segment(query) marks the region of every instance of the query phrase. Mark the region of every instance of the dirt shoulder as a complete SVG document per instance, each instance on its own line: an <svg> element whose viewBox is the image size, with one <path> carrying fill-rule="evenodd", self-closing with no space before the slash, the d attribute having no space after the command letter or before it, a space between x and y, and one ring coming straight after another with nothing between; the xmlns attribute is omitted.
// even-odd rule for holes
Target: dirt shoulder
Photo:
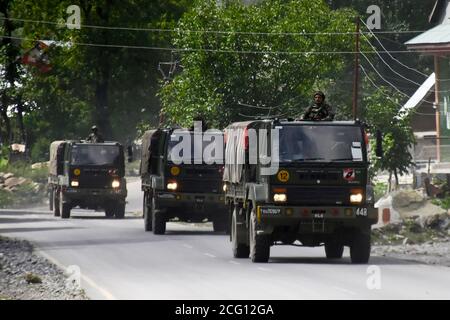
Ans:
<svg viewBox="0 0 450 320"><path fill-rule="evenodd" d="M0 300L4 299L15 300L83 300L88 299L86 295L82 289L78 287L74 281L71 282L66 274L56 266L41 256L35 253L32 245L26 241L0 237Z"/></svg>

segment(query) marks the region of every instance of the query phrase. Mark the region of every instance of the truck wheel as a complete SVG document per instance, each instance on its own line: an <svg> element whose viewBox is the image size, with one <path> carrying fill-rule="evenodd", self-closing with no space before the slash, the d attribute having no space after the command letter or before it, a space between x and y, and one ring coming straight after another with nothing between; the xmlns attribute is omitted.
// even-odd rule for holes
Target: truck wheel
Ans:
<svg viewBox="0 0 450 320"><path fill-rule="evenodd" d="M329 259L338 259L342 258L344 249L344 246L338 242L333 240L325 242L325 249L326 257Z"/></svg>
<svg viewBox="0 0 450 320"><path fill-rule="evenodd" d="M363 232L358 230L354 235L350 249L350 254L351 260L353 264L364 264L368 263L370 256L371 247L370 230L367 232Z"/></svg>
<svg viewBox="0 0 450 320"><path fill-rule="evenodd" d="M106 218L113 218L115 215L115 209L113 205L106 205L105 210L104 208Z"/></svg>
<svg viewBox="0 0 450 320"><path fill-rule="evenodd" d="M250 257L252 262L259 263L267 263L269 259L270 255L270 239L268 235L258 235L256 232L256 214L253 208L251 215L250 222Z"/></svg>
<svg viewBox="0 0 450 320"><path fill-rule="evenodd" d="M125 202L117 202L115 207L114 214L114 215L116 219L124 219L125 217L125 209L126 205Z"/></svg>
<svg viewBox="0 0 450 320"><path fill-rule="evenodd" d="M145 232L152 231L152 219L150 210L148 206L148 203L147 192L144 193L143 207L144 225Z"/></svg>
<svg viewBox="0 0 450 320"><path fill-rule="evenodd" d="M56 190L52 190L52 194L53 212L55 217L59 217L60 215L60 207L58 194Z"/></svg>
<svg viewBox="0 0 450 320"><path fill-rule="evenodd" d="M237 208L235 207L233 211L231 225L231 238L233 253L234 258L247 258L249 257L249 253L250 251L249 246L244 243L239 243L238 241L238 237L239 227L237 224Z"/></svg>
<svg viewBox="0 0 450 320"><path fill-rule="evenodd" d="M156 235L162 235L165 233L166 229L166 222L162 211L158 209L157 208L157 204L155 199L153 196L152 200L152 204L151 211L152 221L153 233Z"/></svg>
<svg viewBox="0 0 450 320"><path fill-rule="evenodd" d="M62 192L60 192L59 199L59 208L61 216L62 219L66 219L70 218L71 210L70 204L66 202L64 202L64 196Z"/></svg>

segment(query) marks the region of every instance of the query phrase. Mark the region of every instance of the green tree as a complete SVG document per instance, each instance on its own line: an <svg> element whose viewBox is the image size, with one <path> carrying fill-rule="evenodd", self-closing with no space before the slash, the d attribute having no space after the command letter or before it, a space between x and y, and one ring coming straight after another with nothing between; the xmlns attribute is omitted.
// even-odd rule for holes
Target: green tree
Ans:
<svg viewBox="0 0 450 320"><path fill-rule="evenodd" d="M185 15L178 24L179 31L174 40L174 45L180 49L179 53L183 69L172 81L164 84L160 94L167 123L188 124L196 113L207 114L210 122L219 127L226 126L229 122L259 116L287 115L292 116L300 115L310 102L312 93L317 89L326 89L328 85L326 79L336 78L351 60L353 56L332 54L332 52L353 51L353 35L328 35L337 32L354 32L354 23L355 13L348 9L332 11L323 0L262 1L255 5L246 6L237 0L226 1L220 6L213 0L196 1L194 8ZM187 32L194 29L198 32ZM223 31L218 33L213 30Z"/></svg>
<svg viewBox="0 0 450 320"><path fill-rule="evenodd" d="M98 125L107 139L116 139L125 143L127 137L134 138L137 123L141 121L157 123L160 104L156 96L159 78L158 63L170 59L170 52L166 50L143 49L149 47L169 47L172 33L153 30L137 30L132 28L171 29L189 5L189 0L177 1L173 0L153 1L135 0L131 1L103 0L88 1L50 0L33 3L26 0L14 0L12 6L13 18L45 21L40 23L26 21L21 23L22 50L24 51L34 46L36 39L52 40L49 55L53 70L43 74L33 67L27 68L28 76L24 84L24 97L29 110L25 118L25 123L30 129L31 142L41 147L32 154L44 156L43 146L52 139L71 138L84 138L89 131L89 127L94 123ZM82 25L80 30L69 30L64 24L68 16L66 10L69 5L80 5ZM59 26L57 21L62 21Z"/></svg>
<svg viewBox="0 0 450 320"><path fill-rule="evenodd" d="M397 188L399 183L399 175L405 175L414 163L410 148L414 145L415 140L410 123L410 115L404 113L400 113L399 97L394 92L382 87L371 95L364 97L365 112L364 116L372 132L376 132L376 130L381 130L383 137L384 156L380 159L372 155L372 169L373 173L383 170L388 171L390 176L389 183L393 174L394 175ZM371 147L375 151L375 142L373 141ZM391 190L391 184L388 189Z"/></svg>

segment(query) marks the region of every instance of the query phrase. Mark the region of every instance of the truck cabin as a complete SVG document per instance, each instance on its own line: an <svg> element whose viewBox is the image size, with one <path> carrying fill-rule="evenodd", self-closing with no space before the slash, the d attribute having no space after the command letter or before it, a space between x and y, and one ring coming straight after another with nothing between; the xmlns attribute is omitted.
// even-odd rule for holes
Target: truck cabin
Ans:
<svg viewBox="0 0 450 320"><path fill-rule="evenodd" d="M150 175L164 176L168 180L176 182L178 192L205 192L208 190L215 193L222 191L222 178L224 157L223 138L223 134L221 131L197 133L186 129L161 129L149 131L143 136L143 156L141 162L141 176L144 178ZM217 180L213 187L202 184L201 182L210 183L211 180ZM172 182L172 186L176 185Z"/></svg>
<svg viewBox="0 0 450 320"><path fill-rule="evenodd" d="M262 120L234 124L227 128L226 162L224 176L227 187L232 186L241 187L246 183L263 183L269 186L268 201L281 203L285 202L303 204L351 204L347 194L357 190L359 194L365 195L368 178L368 168L367 149L368 139L362 124L358 122L319 122ZM271 133L274 129L279 133L278 154L278 160L271 154L272 150L277 151L273 144ZM262 169L272 167L277 168L273 175L263 174ZM257 140L252 142L250 130L255 128ZM283 197L274 197L280 193ZM267 164L267 159L273 160ZM263 128L267 131L258 131ZM252 159L257 155L257 159Z"/></svg>
<svg viewBox="0 0 450 320"><path fill-rule="evenodd" d="M122 145L116 142L98 143L75 142L70 144L70 147L67 152L66 157L68 164L73 167L106 167L116 171L114 172L119 176L124 176L124 151Z"/></svg>

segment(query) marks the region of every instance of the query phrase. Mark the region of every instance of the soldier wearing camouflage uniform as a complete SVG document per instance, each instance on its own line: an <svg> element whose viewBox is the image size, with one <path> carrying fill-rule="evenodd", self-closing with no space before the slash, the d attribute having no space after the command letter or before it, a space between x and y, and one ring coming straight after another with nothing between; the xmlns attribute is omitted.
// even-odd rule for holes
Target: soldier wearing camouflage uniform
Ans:
<svg viewBox="0 0 450 320"><path fill-rule="evenodd" d="M314 104L308 107L305 113L302 117L301 120L320 121L320 120L327 121L333 121L335 115L333 111L331 106L325 103L325 93L319 91L314 94Z"/></svg>

